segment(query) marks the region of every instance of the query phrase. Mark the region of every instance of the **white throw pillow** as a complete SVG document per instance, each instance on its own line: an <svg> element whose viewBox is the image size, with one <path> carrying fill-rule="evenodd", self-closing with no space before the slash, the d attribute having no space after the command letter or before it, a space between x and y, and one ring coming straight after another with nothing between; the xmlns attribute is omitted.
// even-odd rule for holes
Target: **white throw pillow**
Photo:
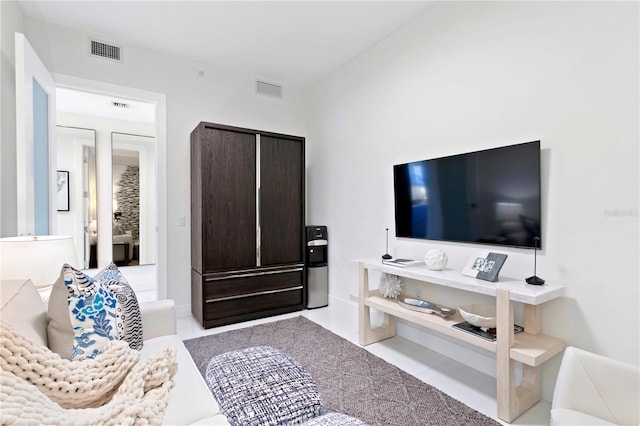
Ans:
<svg viewBox="0 0 640 426"><path fill-rule="evenodd" d="M139 350L142 346L142 331L140 310L135 294L113 262L92 278L67 264L63 266L60 276L53 287L48 307L49 322L48 327L49 348L65 359L77 359L94 358L108 341L115 339L127 341L132 348Z"/></svg>

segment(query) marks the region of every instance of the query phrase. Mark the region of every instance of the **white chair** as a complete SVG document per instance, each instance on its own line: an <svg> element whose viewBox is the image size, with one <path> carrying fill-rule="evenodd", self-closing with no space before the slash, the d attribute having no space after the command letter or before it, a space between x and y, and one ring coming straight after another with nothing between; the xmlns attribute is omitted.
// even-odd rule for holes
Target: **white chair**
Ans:
<svg viewBox="0 0 640 426"><path fill-rule="evenodd" d="M551 415L551 424L555 426L566 425L638 425L640 421L640 371L638 367L572 347L567 347L564 354L558 376L553 397Z"/></svg>

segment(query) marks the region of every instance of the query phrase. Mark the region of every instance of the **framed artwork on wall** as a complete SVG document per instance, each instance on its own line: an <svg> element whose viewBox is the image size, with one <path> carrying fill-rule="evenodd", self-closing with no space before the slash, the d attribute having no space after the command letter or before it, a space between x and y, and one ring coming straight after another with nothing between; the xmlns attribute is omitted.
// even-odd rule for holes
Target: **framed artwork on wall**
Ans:
<svg viewBox="0 0 640 426"><path fill-rule="evenodd" d="M70 211L69 200L69 171L57 171L57 211Z"/></svg>

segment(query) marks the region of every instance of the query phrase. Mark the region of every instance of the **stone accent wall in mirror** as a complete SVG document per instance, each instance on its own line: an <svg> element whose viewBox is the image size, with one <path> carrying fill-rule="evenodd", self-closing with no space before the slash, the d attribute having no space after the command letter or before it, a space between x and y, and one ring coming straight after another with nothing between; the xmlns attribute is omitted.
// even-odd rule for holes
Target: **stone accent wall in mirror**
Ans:
<svg viewBox="0 0 640 426"><path fill-rule="evenodd" d="M57 158L57 234L62 235L68 235L72 237L77 254L77 265L86 268L97 268L97 249L98 245L97 220L97 202L96 131L91 129L57 126L56 130L57 142L56 154Z"/></svg>
<svg viewBox="0 0 640 426"><path fill-rule="evenodd" d="M151 137L112 132L112 136L113 220L112 232L113 248L113 259L116 264L123 266L154 264L156 260L156 218L155 201L156 197L155 138Z"/></svg>

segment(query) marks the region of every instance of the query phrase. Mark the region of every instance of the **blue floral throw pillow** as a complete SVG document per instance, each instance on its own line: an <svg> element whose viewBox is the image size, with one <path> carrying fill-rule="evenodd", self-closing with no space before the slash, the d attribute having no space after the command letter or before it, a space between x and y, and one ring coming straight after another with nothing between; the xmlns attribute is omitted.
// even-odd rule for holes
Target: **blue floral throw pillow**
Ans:
<svg viewBox="0 0 640 426"><path fill-rule="evenodd" d="M80 359L93 358L99 354L106 343L114 339L126 340L134 350L142 347L142 331L139 307L133 291L115 265L111 264L94 278L89 277L85 273L65 264L62 269L60 277L53 287L48 308L49 323L48 328L49 347L65 359Z"/></svg>

